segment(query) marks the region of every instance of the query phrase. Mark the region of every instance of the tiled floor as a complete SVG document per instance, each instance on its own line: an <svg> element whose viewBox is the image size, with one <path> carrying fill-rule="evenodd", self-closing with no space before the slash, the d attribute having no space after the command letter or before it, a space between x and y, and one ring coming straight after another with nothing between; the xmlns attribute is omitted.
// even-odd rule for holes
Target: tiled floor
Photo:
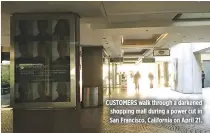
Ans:
<svg viewBox="0 0 210 133"><path fill-rule="evenodd" d="M18 110L2 110L2 132L5 133L58 133L125 133L185 133L210 133L210 127L208 123L203 125L197 125L193 124L189 125L178 124L180 125L168 124L109 124L109 108L105 106L102 108L80 109L80 110L73 109L65 110ZM204 95L186 95L182 94L172 91L167 88L161 89L152 89L140 90L139 94L131 90L115 90L115 91L110 98L120 99L125 98L144 98L154 98L159 99L168 98L172 98L176 99L181 98L204 98L206 102L205 109L209 109L210 102L208 94L210 94L210 88L204 90ZM209 115L207 110L206 117L210 120Z"/></svg>

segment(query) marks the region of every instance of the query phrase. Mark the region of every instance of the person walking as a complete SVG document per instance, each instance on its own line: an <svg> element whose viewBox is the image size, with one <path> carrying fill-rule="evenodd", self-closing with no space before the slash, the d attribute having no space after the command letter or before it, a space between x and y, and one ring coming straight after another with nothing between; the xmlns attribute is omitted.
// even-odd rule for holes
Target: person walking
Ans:
<svg viewBox="0 0 210 133"><path fill-rule="evenodd" d="M150 81L150 88L153 88L153 85L154 75L150 72L148 76L148 77Z"/></svg>
<svg viewBox="0 0 210 133"><path fill-rule="evenodd" d="M141 77L140 73L138 71L134 76L135 89L138 90L139 90L140 86L139 85L139 81Z"/></svg>
<svg viewBox="0 0 210 133"><path fill-rule="evenodd" d="M202 88L204 88L204 85L205 75L204 71L202 71Z"/></svg>

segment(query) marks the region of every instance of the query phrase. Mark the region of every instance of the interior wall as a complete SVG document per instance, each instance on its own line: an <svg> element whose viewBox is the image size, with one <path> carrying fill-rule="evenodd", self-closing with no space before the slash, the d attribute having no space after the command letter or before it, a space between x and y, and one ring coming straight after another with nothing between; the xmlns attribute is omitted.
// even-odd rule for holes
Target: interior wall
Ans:
<svg viewBox="0 0 210 133"><path fill-rule="evenodd" d="M203 69L205 74L204 87L207 88L205 87L210 87L210 60L206 60L204 61L203 62Z"/></svg>
<svg viewBox="0 0 210 133"><path fill-rule="evenodd" d="M98 32L94 30L90 27L90 24L82 23L80 23L80 43L81 45L96 46L100 46L102 37L101 38L99 33L100 32Z"/></svg>
<svg viewBox="0 0 210 133"><path fill-rule="evenodd" d="M177 59L177 84L175 90L179 92L186 93L200 93L202 92L201 73L201 59L200 54L194 54L193 51L193 44L189 43L181 43L171 48L171 56L173 59Z"/></svg>
<svg viewBox="0 0 210 133"><path fill-rule="evenodd" d="M10 14L9 14L2 12L1 15L1 45L9 47L10 45Z"/></svg>
<svg viewBox="0 0 210 133"><path fill-rule="evenodd" d="M179 92L183 92L183 83L184 85L183 78L183 62L184 64L183 60L184 62L183 57L183 52L184 54L182 46L180 44L178 45L177 45L171 48L171 55L172 59L177 60L177 67L176 71L177 69L176 76L177 74L176 78L177 77L176 81L177 80L174 90L178 91Z"/></svg>
<svg viewBox="0 0 210 133"><path fill-rule="evenodd" d="M204 87L210 87L210 53L204 53L206 54L201 54L202 64L202 68L205 74Z"/></svg>

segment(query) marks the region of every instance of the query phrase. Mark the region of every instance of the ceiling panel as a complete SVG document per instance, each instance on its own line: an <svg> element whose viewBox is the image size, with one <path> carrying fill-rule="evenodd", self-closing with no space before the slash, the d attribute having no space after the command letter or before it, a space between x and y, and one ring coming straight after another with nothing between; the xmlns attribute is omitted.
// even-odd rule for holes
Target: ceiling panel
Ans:
<svg viewBox="0 0 210 133"><path fill-rule="evenodd" d="M161 21L171 20L178 14L176 13L157 13L155 14L134 14L118 15L109 15L108 13L108 18L111 23L128 22L143 21L148 21L163 20Z"/></svg>
<svg viewBox="0 0 210 133"><path fill-rule="evenodd" d="M208 51L205 51L205 53L210 53L210 50L206 50ZM210 54L209 55L210 57Z"/></svg>
<svg viewBox="0 0 210 133"><path fill-rule="evenodd" d="M124 60L138 60L138 58L124 58Z"/></svg>
<svg viewBox="0 0 210 133"><path fill-rule="evenodd" d="M99 17L103 16L102 12L101 11L101 2L99 1L85 1L81 2L71 1L53 1L55 2L49 1L9 1L0 2L2 3L2 12L14 13L33 12L76 12L83 17Z"/></svg>
<svg viewBox="0 0 210 133"><path fill-rule="evenodd" d="M130 56L131 54L131 56L134 55L143 55L147 50L148 49L143 49L139 51L138 51L124 52L124 55Z"/></svg>
<svg viewBox="0 0 210 133"><path fill-rule="evenodd" d="M123 55L124 58L135 58L144 57L142 55Z"/></svg>
<svg viewBox="0 0 210 133"><path fill-rule="evenodd" d="M154 35L150 33L144 32L143 33L139 33L127 35L124 35L123 38L124 40L129 39L150 39L154 37Z"/></svg>
<svg viewBox="0 0 210 133"><path fill-rule="evenodd" d="M131 48L129 49L124 49L122 50L126 53L127 52L140 52L145 49L139 48Z"/></svg>
<svg viewBox="0 0 210 133"><path fill-rule="evenodd" d="M118 35L119 36L123 36L123 38L128 39L133 39L133 37L138 37L136 38L140 37L139 40L140 39L148 39L152 37L155 34L162 34L166 32L168 30L170 30L170 27L144 27L141 27L137 28L124 28L108 29L100 29L99 31L103 32L105 34L110 36L114 36ZM141 37L141 35L143 37L141 38Z"/></svg>
<svg viewBox="0 0 210 133"><path fill-rule="evenodd" d="M123 64L135 64L135 62L123 62Z"/></svg>
<svg viewBox="0 0 210 133"><path fill-rule="evenodd" d="M106 1L102 3L104 3L107 14L111 15L134 14L154 13L170 13L175 12L173 13L188 12L203 12L210 11L210 2L187 2L178 2L160 1L156 2L148 1L128 1L124 1L118 2L120 1L115 2L111 1Z"/></svg>

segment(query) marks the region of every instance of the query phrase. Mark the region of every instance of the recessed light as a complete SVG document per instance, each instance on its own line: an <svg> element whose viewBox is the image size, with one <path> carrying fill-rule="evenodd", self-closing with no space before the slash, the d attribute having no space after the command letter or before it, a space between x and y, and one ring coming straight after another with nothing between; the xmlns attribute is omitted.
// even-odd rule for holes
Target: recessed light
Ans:
<svg viewBox="0 0 210 133"><path fill-rule="evenodd" d="M105 43L108 44L110 43Z"/></svg>
<svg viewBox="0 0 210 133"><path fill-rule="evenodd" d="M149 31L147 30L146 30L147 32Z"/></svg>
<svg viewBox="0 0 210 133"><path fill-rule="evenodd" d="M107 38L102 38L105 39Z"/></svg>
<svg viewBox="0 0 210 133"><path fill-rule="evenodd" d="M125 43L124 42L124 39L122 35L121 37L121 44Z"/></svg>

